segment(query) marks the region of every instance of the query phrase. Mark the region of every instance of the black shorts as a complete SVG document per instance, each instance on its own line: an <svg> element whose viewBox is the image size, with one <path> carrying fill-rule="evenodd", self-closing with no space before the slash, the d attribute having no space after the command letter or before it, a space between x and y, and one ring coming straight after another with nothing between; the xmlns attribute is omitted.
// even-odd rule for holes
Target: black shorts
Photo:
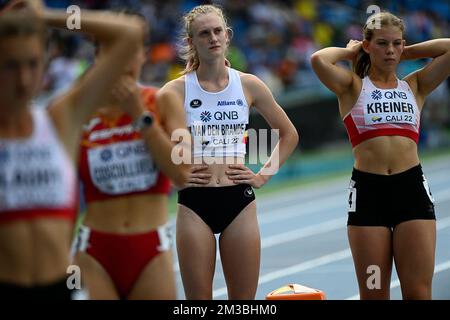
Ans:
<svg viewBox="0 0 450 320"><path fill-rule="evenodd" d="M9 283L0 282L0 300L54 300L65 301L72 300L72 295L74 290L69 289L67 285L67 280L68 279L64 278L51 284L28 287L23 286Z"/></svg>
<svg viewBox="0 0 450 320"><path fill-rule="evenodd" d="M222 233L228 226L242 211L250 203L255 200L255 195L251 186L246 184L240 184L235 186L215 187L191 187L183 189L178 192L178 203L185 206L194 212L209 226L213 233Z"/></svg>
<svg viewBox="0 0 450 320"><path fill-rule="evenodd" d="M348 190L348 218L347 225L358 226L382 226L393 228L401 222L418 219L435 220L434 201L426 179L422 171L422 167L419 165L401 173L388 176L368 173L353 169L352 176Z"/></svg>

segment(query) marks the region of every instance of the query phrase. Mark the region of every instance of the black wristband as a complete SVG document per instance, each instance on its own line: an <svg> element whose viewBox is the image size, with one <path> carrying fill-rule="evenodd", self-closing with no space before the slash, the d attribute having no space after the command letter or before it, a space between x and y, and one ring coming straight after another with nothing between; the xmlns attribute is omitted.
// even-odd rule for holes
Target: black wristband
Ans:
<svg viewBox="0 0 450 320"><path fill-rule="evenodd" d="M150 112L146 111L144 111L140 117L136 119L133 123L133 128L137 131L139 131L145 128L149 128L152 126L154 119L153 121L153 117Z"/></svg>

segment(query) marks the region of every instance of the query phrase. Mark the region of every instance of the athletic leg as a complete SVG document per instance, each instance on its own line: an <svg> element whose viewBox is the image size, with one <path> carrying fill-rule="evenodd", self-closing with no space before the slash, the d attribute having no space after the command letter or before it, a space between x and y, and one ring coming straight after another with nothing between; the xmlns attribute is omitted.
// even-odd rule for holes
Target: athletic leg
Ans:
<svg viewBox="0 0 450 320"><path fill-rule="evenodd" d="M129 295L127 299L134 300L176 300L176 288L173 267L172 251L166 251L159 254L149 262L139 277Z"/></svg>
<svg viewBox="0 0 450 320"><path fill-rule="evenodd" d="M390 299L390 283L392 267L392 233L390 229L385 227L348 226L348 237L352 253L354 264L359 286L360 300L373 299ZM377 271L380 270L379 279L379 286L377 289Z"/></svg>
<svg viewBox="0 0 450 320"><path fill-rule="evenodd" d="M256 213L256 202L254 201L245 207L242 211L222 233L220 237L220 251L223 269L228 291L228 298L232 300L243 299L254 299L256 292L258 283L260 267L260 236L258 223Z"/></svg>
<svg viewBox="0 0 450 320"><path fill-rule="evenodd" d="M432 280L434 271L436 240L436 220L412 220L401 223L395 227L393 237L394 256L396 268L401 284L403 299L432 299Z"/></svg>
<svg viewBox="0 0 450 320"><path fill-rule="evenodd" d="M89 299L96 300L115 300L120 298L118 294L114 284L111 278L107 272L100 263L91 256L85 252L77 252L75 259L75 264L79 266L81 271L83 287L87 288L89 296Z"/></svg>
<svg viewBox="0 0 450 320"><path fill-rule="evenodd" d="M212 287L215 268L216 254L216 239L212 231L200 217L187 207L179 204L178 209L176 229L176 243L179 263L186 299L191 300L212 299Z"/></svg>

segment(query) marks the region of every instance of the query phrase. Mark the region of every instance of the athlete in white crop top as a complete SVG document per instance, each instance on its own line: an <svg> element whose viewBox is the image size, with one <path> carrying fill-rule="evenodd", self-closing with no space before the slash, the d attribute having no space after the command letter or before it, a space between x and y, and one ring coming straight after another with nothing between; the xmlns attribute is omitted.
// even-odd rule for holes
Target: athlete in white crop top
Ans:
<svg viewBox="0 0 450 320"><path fill-rule="evenodd" d="M249 119L249 106L246 99L242 85L240 74L237 70L227 67L229 81L226 87L222 90L218 92L209 92L203 89L199 82L197 74L195 71L185 74L185 92L184 107L186 114L187 126L189 127L193 140L193 157L236 157L243 158L246 153L246 144L245 136Z"/></svg>
<svg viewBox="0 0 450 320"><path fill-rule="evenodd" d="M30 137L21 139L0 139L0 178L1 182L0 189L0 223L9 221L33 219L40 216L57 216L71 220L75 219L76 199L76 177L72 162L58 138L52 122L49 118L46 110L35 108L30 110L33 129Z"/></svg>
<svg viewBox="0 0 450 320"><path fill-rule="evenodd" d="M216 244L214 233L220 233L220 251L222 264L228 288L228 299L254 299L259 276L260 242L253 191L252 187L259 188L270 178L270 174L254 173L244 165L245 145L243 141L248 121L249 108L254 107L267 121L272 128L279 129L280 139L270 159L262 168L270 168L278 159L281 166L298 144L298 136L295 128L282 109L275 101L267 86L255 76L239 72L227 66L225 55L230 39L222 10L212 5L202 5L194 8L184 16L187 66L183 76L165 85L159 92L169 104L184 104L188 122L193 138L193 167L189 182L179 193L177 223L177 250L186 299L212 299L212 286L216 257ZM195 259L191 258L195 251Z"/></svg>
<svg viewBox="0 0 450 320"><path fill-rule="evenodd" d="M353 148L355 163L349 188L348 223L348 235L359 285L360 299L390 299L390 278L394 259L404 299L430 299L434 264L436 226L433 199L420 165L417 148L420 116L426 96L450 75L450 39L436 39L405 47L403 21L386 11L369 16L363 30L364 41L351 40L345 48L330 47L318 51L311 56L312 66L322 82L337 95L341 115L344 119ZM402 59L433 58L430 63L401 80L397 78L396 69ZM373 264L381 269L381 287L374 290L368 289L368 268ZM355 70L351 71L335 64L341 60L351 60Z"/></svg>
<svg viewBox="0 0 450 320"><path fill-rule="evenodd" d="M71 291L66 282L70 253L70 244L73 231L77 200L75 196L77 190L74 169L82 125L103 99L121 73L123 64L134 58L127 52L138 49L144 32L142 24L128 17L84 10L81 18L82 28L111 49L92 69L90 75L81 81L64 96L58 99L46 110L33 110L29 102L38 91L44 67L44 36L47 24L56 27L66 28L66 10L53 10L45 8L40 0L18 2L23 10L14 6L0 15L0 232L0 299L70 299Z"/></svg>

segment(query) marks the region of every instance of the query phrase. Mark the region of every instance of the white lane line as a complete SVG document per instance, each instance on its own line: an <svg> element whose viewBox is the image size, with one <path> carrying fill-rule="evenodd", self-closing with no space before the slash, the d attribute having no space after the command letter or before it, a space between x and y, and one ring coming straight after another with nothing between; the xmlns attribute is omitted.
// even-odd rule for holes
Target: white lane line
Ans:
<svg viewBox="0 0 450 320"><path fill-rule="evenodd" d="M322 211L327 210L334 209L340 206L346 206L346 194L343 192L339 194L303 203L299 202L295 204L289 206L283 207L278 210L273 208L270 213L262 214L258 219L260 225L267 224L298 217L300 216L313 214Z"/></svg>
<svg viewBox="0 0 450 320"><path fill-rule="evenodd" d="M276 191L271 194L262 195L257 198L259 208L265 211L271 211L277 208L282 208L294 205L299 203L303 203L319 198L327 197L341 191L345 191L348 181L347 177L340 177L339 179L333 182L324 181L320 182L313 186L300 186L296 188L278 192Z"/></svg>
<svg viewBox="0 0 450 320"><path fill-rule="evenodd" d="M346 227L346 217L343 217L335 219L326 221L325 222L309 226L292 230L267 237L261 239L261 249L265 249L288 242L308 237L313 236L332 231L340 229ZM174 264L175 271L179 271L179 264ZM216 262L220 260L220 254L216 254Z"/></svg>
<svg viewBox="0 0 450 320"><path fill-rule="evenodd" d="M325 255L315 259L303 262L299 264L286 268L281 269L273 272L268 273L264 275L259 278L258 285L261 285L279 278L285 277L289 275L295 274L333 262L345 259L351 257L351 253L350 249L347 249L330 254ZM227 287L223 287L213 291L213 297L216 298L227 294Z"/></svg>
<svg viewBox="0 0 450 320"><path fill-rule="evenodd" d="M313 236L347 227L346 226L346 217L343 217L326 221L325 222L297 229L263 238L261 241L261 249L266 249L278 245L311 236ZM450 200L450 188L437 192L434 196L436 203L442 202ZM438 220L437 227L438 231L440 225L447 227L447 223L450 223L450 218L446 218L441 221ZM176 261L173 266L176 273L180 271L178 262ZM216 254L216 262L220 261L220 255Z"/></svg>
<svg viewBox="0 0 450 320"><path fill-rule="evenodd" d="M449 260L435 266L435 269L434 274L436 274L446 270L450 269L450 260ZM393 289L400 286L400 282L399 279L395 279L397 280L392 281L390 285L390 288ZM359 294L356 294L356 295L347 298L344 300L359 300Z"/></svg>
<svg viewBox="0 0 450 320"><path fill-rule="evenodd" d="M342 217L336 219L325 221L325 222L309 226L292 230L267 237L262 239L261 244L261 248L264 249L284 243L296 240L303 238L309 237L343 228L346 226L347 217Z"/></svg>
<svg viewBox="0 0 450 320"><path fill-rule="evenodd" d="M258 205L261 209L261 212L272 211L278 208L284 209L290 207L295 207L298 203L302 203L302 205L309 203L308 199L315 197L328 197L332 194L341 193L345 193L350 177L350 172L348 175L334 178L330 181L322 181L311 186L303 185L295 189L291 189L271 195L264 195L259 198ZM435 164L431 165L426 165L423 169L433 191L433 186L446 182L450 183L450 170L448 164L449 156L442 161L443 168L437 167L437 169ZM431 170L427 170L429 166Z"/></svg>
<svg viewBox="0 0 450 320"><path fill-rule="evenodd" d="M346 227L347 216L331 220L316 224L305 227L292 230L274 235L263 238L261 244L261 248L263 249L288 242L311 236L336 230ZM450 200L450 188L441 191L435 194L434 197L437 203L443 202L449 200ZM326 205L318 206L316 207L317 211L322 211L321 207L322 208L328 206L328 200ZM438 219L438 225L440 224L445 225L445 222L447 219L442 220L440 223Z"/></svg>
<svg viewBox="0 0 450 320"><path fill-rule="evenodd" d="M294 274L299 273L306 270L326 264L338 261L346 258L351 257L351 253L350 249L346 249L341 251L326 255L320 257L315 259L309 260L293 266L281 269L277 271L268 273L260 277L258 285L269 282L276 279L288 276ZM438 231L448 227L450 227L450 217L438 221L436 228ZM214 297L223 295L227 293L227 287L223 287L213 291L213 295ZM450 189L448 194L450 198ZM437 266L435 270L438 270Z"/></svg>
<svg viewBox="0 0 450 320"><path fill-rule="evenodd" d="M258 218L260 225L277 222L306 215L314 214L320 211L334 209L340 207L346 206L346 189L343 188L336 194L313 200L302 202L300 200L296 203L285 206L283 206L279 209L274 208L270 209L270 212L262 213ZM432 177L427 176L432 192L435 192L433 186L436 186L444 182L450 183L450 172L445 171L447 174L440 172L435 175L429 175ZM259 211L264 212L264 207Z"/></svg>
<svg viewBox="0 0 450 320"><path fill-rule="evenodd" d="M347 217L335 219L306 227L293 230L268 237L262 238L261 243L261 249L265 249L288 242L332 231L346 227L346 223ZM179 270L179 266L177 262L174 266L175 271L178 272ZM216 264L220 259L220 254L216 253Z"/></svg>
<svg viewBox="0 0 450 320"><path fill-rule="evenodd" d="M300 186L296 189L291 189L275 194L262 195L258 202L259 212L261 212L259 219L260 224L268 223L303 215L308 213L303 207L313 207L318 204L323 206L325 200L328 204L330 198L333 203L345 205L345 200L346 189L350 176L346 177L340 177L334 178L330 181L324 181L312 186ZM423 166L423 169L431 188L432 193L436 186L444 182L450 182L450 171L448 168L448 160L450 157L432 160L431 164ZM301 206L301 212L296 212L292 213L291 209ZM285 202L290 202L296 198L298 202L285 205ZM323 197L319 200L306 200L313 197ZM342 197L339 196L331 197L331 194L335 195L337 193L342 193ZM442 163L446 167L441 169L438 165ZM283 212L291 213L284 216ZM170 215L176 216L176 212ZM272 213L276 217L272 218ZM276 208L282 208L277 211ZM298 197L300 192L301 198Z"/></svg>

